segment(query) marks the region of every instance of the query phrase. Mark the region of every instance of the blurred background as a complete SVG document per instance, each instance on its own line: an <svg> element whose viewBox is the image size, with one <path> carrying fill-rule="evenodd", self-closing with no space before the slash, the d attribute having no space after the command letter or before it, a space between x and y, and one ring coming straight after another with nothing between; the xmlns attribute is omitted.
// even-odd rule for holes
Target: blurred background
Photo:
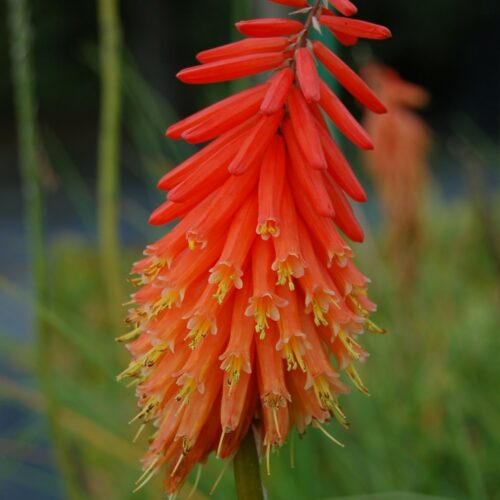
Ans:
<svg viewBox="0 0 500 500"><path fill-rule="evenodd" d="M131 291L126 282L129 265L140 256L143 246L164 234L165 229L148 227L148 214L164 199L154 186L162 174L193 151L192 147L163 138L165 128L175 120L238 89L233 85L184 86L174 78L177 70L194 64L196 52L237 38L233 22L254 15L272 15L281 9L262 0L120 1L118 19L113 18L112 1L10 0L0 3L0 164L0 498L73 499L162 499L158 477L139 493L132 494L145 441L132 442L136 429L126 423L136 413L133 391L115 383L115 375L127 362L126 352L112 339L124 331L121 304ZM336 50L378 89L390 106L392 123L363 116L353 101L338 90L374 136L378 152L363 156L341 143L369 192L369 203L356 208L368 235L365 244L356 247L359 268L372 278L371 296L380 306L374 320L388 330L387 336L362 339L372 355L361 371L373 397L354 393L343 401L352 426L348 433L333 423L329 430L347 446L340 450L313 429L295 445L295 470L290 469L290 445L272 459L272 476L264 478L270 499L389 498L500 499L500 413L498 353L500 349L500 215L498 155L499 14L497 0L421 0L417 2L358 0L359 17L391 27L392 40ZM14 98L27 103L26 81L33 83L36 128L30 127L30 112L20 112L24 141L18 155ZM206 498L224 466L213 458L203 469L199 488L192 498ZM226 499L235 496L231 470L225 472L212 498ZM36 172L20 174L19 159L30 157L30 144L42 188L38 199ZM122 77L114 67L113 31L121 30ZM117 101L121 101L120 137L112 130ZM33 64L32 78L23 71L27 53ZM116 189L119 208L117 222L113 210ZM119 175L112 169L118 149Z"/></svg>

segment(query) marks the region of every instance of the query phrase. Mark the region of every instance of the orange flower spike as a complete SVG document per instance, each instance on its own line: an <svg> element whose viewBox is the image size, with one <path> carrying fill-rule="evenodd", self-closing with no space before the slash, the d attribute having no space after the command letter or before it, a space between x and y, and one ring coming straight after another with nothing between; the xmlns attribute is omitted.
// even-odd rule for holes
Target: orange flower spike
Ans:
<svg viewBox="0 0 500 500"><path fill-rule="evenodd" d="M243 283L242 278L244 265L247 259L251 247L256 236L254 228L255 228L257 219L257 197L252 194L241 207L235 216L228 231L227 238L221 255L217 263L210 271L209 283L219 286L213 297L221 304L228 293L233 286L238 289L242 289Z"/></svg>
<svg viewBox="0 0 500 500"><path fill-rule="evenodd" d="M301 251L296 210L290 189L287 184L285 184L282 197L280 210L283 218L288 222L282 225L280 236L273 240L276 256L271 268L277 273L277 285L287 285L293 291L295 287L293 282L292 277L299 278L303 276L305 263Z"/></svg>
<svg viewBox="0 0 500 500"><path fill-rule="evenodd" d="M295 56L297 78L304 97L308 103L320 101L320 80L314 59L311 54L308 48L303 47L296 49Z"/></svg>
<svg viewBox="0 0 500 500"><path fill-rule="evenodd" d="M375 94L361 78L346 64L320 41L313 41L313 47L314 53L320 61L345 89L349 92L362 104L372 111L379 114L387 112L387 109Z"/></svg>
<svg viewBox="0 0 500 500"><path fill-rule="evenodd" d="M362 243L364 239L364 232L355 215L347 199L344 194L339 188L335 182L331 177L327 176L326 188L330 194L330 198L334 207L335 213L334 220L336 224L344 233L347 237L356 242Z"/></svg>
<svg viewBox="0 0 500 500"><path fill-rule="evenodd" d="M289 38L285 37L268 37L270 38L250 39L245 39L204 51L198 53L196 57L199 62L204 63L208 63L225 59L252 54L271 52L276 52L285 51L291 42Z"/></svg>
<svg viewBox="0 0 500 500"><path fill-rule="evenodd" d="M346 16L351 16L357 13L358 9L357 8L353 3L348 0L329 0L331 5L342 14Z"/></svg>
<svg viewBox="0 0 500 500"><path fill-rule="evenodd" d="M237 22L235 25L238 31L245 36L256 37L268 37L292 35L296 34L303 30L304 26L301 22L293 20L277 18L263 18L265 19L248 20Z"/></svg>
<svg viewBox="0 0 500 500"><path fill-rule="evenodd" d="M268 87L263 101L260 110L263 114L267 115L275 113L279 110L282 109L287 99L295 77L293 70L289 67L285 67L274 74L270 79Z"/></svg>
<svg viewBox="0 0 500 500"><path fill-rule="evenodd" d="M264 83L239 92L205 108L182 120L168 127L165 135L170 138L175 139L181 139L184 132L197 126L205 123L205 122L221 115L228 117L235 106L242 102L254 99L256 97L262 97L266 93L268 85Z"/></svg>
<svg viewBox="0 0 500 500"><path fill-rule="evenodd" d="M318 125L318 129L328 167L328 171L332 177L347 194L354 200L360 202L365 202L367 198L364 190L343 154L331 136L326 126Z"/></svg>
<svg viewBox="0 0 500 500"><path fill-rule="evenodd" d="M260 118L255 126L241 145L240 150L231 163L228 168L229 172L234 175L241 175L247 171L254 163L259 161L273 138L284 116L284 110L280 109L275 113L271 115L265 115Z"/></svg>
<svg viewBox="0 0 500 500"><path fill-rule="evenodd" d="M267 239L271 236L275 238L280 235L281 207L281 202L285 181L286 158L285 153L285 148L283 139L280 135L276 135L270 144L263 159L260 174L258 194L258 223L256 231L263 239Z"/></svg>
<svg viewBox="0 0 500 500"><path fill-rule="evenodd" d="M253 316L255 319L255 331L259 334L261 338L264 338L269 327L268 318L274 321L278 320L280 316L279 309L287 305L286 301L274 293L275 289L275 279L271 267L275 257L272 242L257 238L254 243L252 253L253 294L249 301L249 305L244 313L248 316Z"/></svg>
<svg viewBox="0 0 500 500"><path fill-rule="evenodd" d="M254 54L226 59L184 69L179 72L177 76L183 83L195 84L216 83L250 76L265 71L278 67L285 62L287 55L281 52L270 52L266 53Z"/></svg>
<svg viewBox="0 0 500 500"><path fill-rule="evenodd" d="M392 35L389 29L383 26L368 22L356 19L349 19L337 16L321 15L317 18L320 24L341 33L355 37L378 40L389 39Z"/></svg>
<svg viewBox="0 0 500 500"><path fill-rule="evenodd" d="M361 149L368 150L373 149L373 144L367 133L359 123L355 119L339 99L325 83L320 81L321 94L320 105L340 131L352 142Z"/></svg>
<svg viewBox="0 0 500 500"><path fill-rule="evenodd" d="M324 184L324 180L322 172L311 169L307 163L298 145L294 134L293 127L289 119L285 119L282 126L282 130L286 143L288 152L289 166L290 185L300 187L304 192L319 216L333 217L334 213L334 209Z"/></svg>
<svg viewBox="0 0 500 500"><path fill-rule="evenodd" d="M288 100L288 107L294 134L304 156L313 168L319 170L327 170L327 164L319 138L315 120L302 94L298 88L292 88Z"/></svg>

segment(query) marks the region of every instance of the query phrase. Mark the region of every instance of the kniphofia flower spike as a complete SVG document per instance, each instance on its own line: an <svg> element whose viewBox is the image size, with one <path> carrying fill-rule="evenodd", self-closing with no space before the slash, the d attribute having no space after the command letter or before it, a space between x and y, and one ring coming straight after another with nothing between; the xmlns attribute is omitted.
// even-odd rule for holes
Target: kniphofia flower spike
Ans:
<svg viewBox="0 0 500 500"><path fill-rule="evenodd" d="M347 421L337 397L348 390L345 377L363 392L367 391L354 365L368 356L357 341L363 331L382 332L368 318L376 308L367 296L368 279L355 268L352 249L340 234L360 243L364 235L348 200L364 201L367 197L330 133L326 117L353 143L364 150L373 148L368 134L318 75L317 63L323 64L346 90L376 114L386 110L373 91L322 42L309 40L310 29L328 28L343 44L352 45L360 38L381 39L391 36L387 28L351 18L358 10L349 0L314 1L300 0L274 0L299 10L303 19L262 19L237 22L236 27L245 37L240 41L198 53L201 64L178 72L178 79L193 84L220 82L271 71L267 81L222 100L169 127L167 137L208 144L160 179L159 188L168 192L166 202L153 213L149 222L158 226L178 220L173 230L145 249L145 257L133 266L134 282L138 287L127 320L134 329L123 337L134 360L119 378L131 377L139 399L140 413L133 419L156 425L138 488L160 469L165 470L165 490L177 492L192 467L214 452L221 458L232 457L250 428L254 428L263 456L280 447L295 428L301 435L311 425L319 428L333 417L346 427Z"/></svg>

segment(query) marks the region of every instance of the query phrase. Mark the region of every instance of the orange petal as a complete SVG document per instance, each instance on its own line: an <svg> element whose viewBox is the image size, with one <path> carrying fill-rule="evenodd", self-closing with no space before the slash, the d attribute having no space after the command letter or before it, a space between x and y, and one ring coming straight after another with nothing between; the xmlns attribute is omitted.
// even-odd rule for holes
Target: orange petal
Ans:
<svg viewBox="0 0 500 500"><path fill-rule="evenodd" d="M376 39L380 40L390 38L392 35L389 29L383 26L368 22L356 19L349 19L337 16L320 15L318 19L321 24L336 31L352 36L361 38L372 39Z"/></svg>
<svg viewBox="0 0 500 500"><path fill-rule="evenodd" d="M318 123L318 129L321 141L327 162L328 170L330 174L344 191L353 199L363 203L367 199L365 191L352 170L344 155L331 136L326 126Z"/></svg>
<svg viewBox="0 0 500 500"><path fill-rule="evenodd" d="M326 170L327 166L326 161L319 138L315 120L302 94L298 88L292 88L288 101L288 108L294 133L301 150L309 165L318 170Z"/></svg>
<svg viewBox="0 0 500 500"><path fill-rule="evenodd" d="M361 78L346 64L335 54L331 51L320 41L313 41L314 53L318 58L346 90L350 93L369 109L376 113L384 113L387 111L385 106L381 102L375 94Z"/></svg>
<svg viewBox="0 0 500 500"><path fill-rule="evenodd" d="M321 96L320 105L334 123L344 135L356 145L362 149L367 150L373 149L373 144L367 133L359 123L355 119L339 99L325 83L321 81L320 85L321 89Z"/></svg>
<svg viewBox="0 0 500 500"><path fill-rule="evenodd" d="M364 239L364 233L348 201L343 193L332 178L327 175L328 182L326 182L326 187L330 194L330 198L335 210L335 215L334 220L337 225L344 233L350 239L357 242L362 242Z"/></svg>
<svg viewBox="0 0 500 500"><path fill-rule="evenodd" d="M298 49L295 54L297 77L300 86L305 99L308 103L320 101L320 81L315 62L311 54L307 48L303 47Z"/></svg>
<svg viewBox="0 0 500 500"><path fill-rule="evenodd" d="M286 67L274 74L270 80L268 89L260 108L262 113L267 115L272 114L283 108L284 105L288 97L295 75L291 68Z"/></svg>
<svg viewBox="0 0 500 500"><path fill-rule="evenodd" d="M280 52L254 54L226 59L184 69L179 72L176 76L184 83L196 84L213 83L231 80L248 76L272 69L282 64L286 60L286 55Z"/></svg>
<svg viewBox="0 0 500 500"><path fill-rule="evenodd" d="M290 161L290 181L291 185L295 184L303 190L310 201L320 215L331 217L334 215L334 210L326 190L322 172L311 168L308 164L298 146L291 121L287 118L283 123L282 128L288 151L288 157Z"/></svg>
<svg viewBox="0 0 500 500"><path fill-rule="evenodd" d="M228 169L231 174L238 176L246 172L254 163L259 161L273 138L282 120L285 111L282 109L275 114L261 117L255 126L242 144L238 153L229 166Z"/></svg>
<svg viewBox="0 0 500 500"><path fill-rule="evenodd" d="M253 39L245 39L201 52L197 54L196 59L202 63L207 63L229 58L252 54L267 52L277 52L284 51L291 43L290 39L286 37L269 37L271 38Z"/></svg>
<svg viewBox="0 0 500 500"><path fill-rule="evenodd" d="M285 148L283 139L280 135L276 135L270 144L263 158L260 174L258 196L258 220L257 233L261 235L264 240L270 237L268 236L276 237L280 235L281 207L281 201L285 180L285 173L286 163Z"/></svg>
<svg viewBox="0 0 500 500"><path fill-rule="evenodd" d="M304 25L300 22L293 20L278 18L265 18L263 19L248 20L237 22L235 26L240 33L247 36L256 37L262 37L281 36L297 34L304 29Z"/></svg>
<svg viewBox="0 0 500 500"><path fill-rule="evenodd" d="M342 14L346 16L351 16L357 13L358 9L357 8L353 3L348 0L329 0L331 5Z"/></svg>

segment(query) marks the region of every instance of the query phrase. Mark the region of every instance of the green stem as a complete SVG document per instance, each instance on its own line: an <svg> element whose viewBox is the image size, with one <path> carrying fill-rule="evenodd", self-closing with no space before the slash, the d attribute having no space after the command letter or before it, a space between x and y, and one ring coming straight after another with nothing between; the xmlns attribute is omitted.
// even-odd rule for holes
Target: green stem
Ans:
<svg viewBox="0 0 500 500"><path fill-rule="evenodd" d="M32 35L29 10L27 0L7 0L13 81L18 138L18 151L22 182L26 224L27 242L34 294L34 309L36 341L36 356L38 374L42 391L46 400L46 411L48 424L54 447L57 462L68 498L75 499L80 498L78 483L66 437L61 430L60 419L60 409L51 371L52 364L51 353L52 336L49 325L38 312L38 307L47 307L48 301L46 260L44 244L43 200L40 170L38 164L38 146L36 124L36 103L34 93L32 54Z"/></svg>
<svg viewBox="0 0 500 500"><path fill-rule="evenodd" d="M117 335L122 328L121 313L122 292L121 259L119 236L119 211L120 151L121 89L121 73L122 69L121 54L121 34L117 0L98 0L98 14L100 33L101 106L98 163L98 225L100 257L109 318Z"/></svg>
<svg viewBox="0 0 500 500"><path fill-rule="evenodd" d="M256 445L251 427L240 446L240 448L235 457L233 466L236 483L237 495L238 500L261 500L264 498L260 472L260 468Z"/></svg>

